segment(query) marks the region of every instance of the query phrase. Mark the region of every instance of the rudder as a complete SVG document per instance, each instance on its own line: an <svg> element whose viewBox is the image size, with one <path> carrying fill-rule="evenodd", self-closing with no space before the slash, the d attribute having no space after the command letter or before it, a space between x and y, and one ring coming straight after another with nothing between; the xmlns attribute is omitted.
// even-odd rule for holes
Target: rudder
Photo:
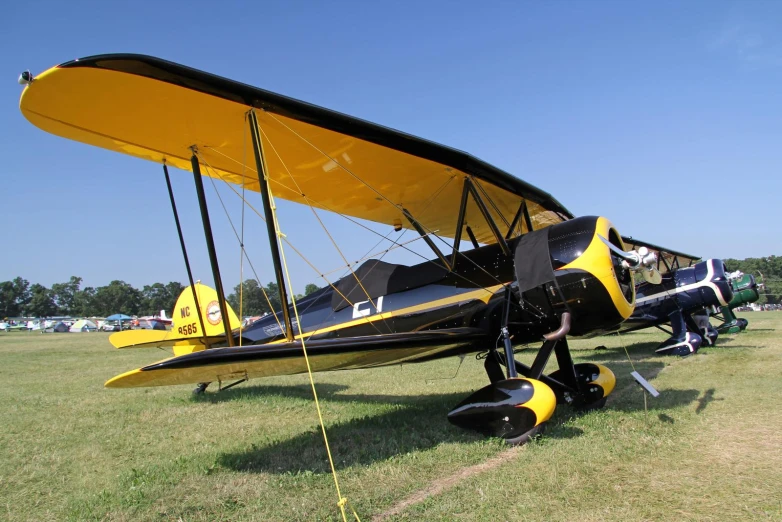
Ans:
<svg viewBox="0 0 782 522"><path fill-rule="evenodd" d="M211 337L224 335L225 329L217 293L214 289L197 282L193 287L188 286L180 295L175 305L172 320L172 333L178 338L203 337L202 326L206 331L206 336ZM236 328L240 326L240 321L228 303L226 301L226 308L231 328ZM199 320L198 314L199 312L193 292L193 288L198 299L198 303L203 321Z"/></svg>

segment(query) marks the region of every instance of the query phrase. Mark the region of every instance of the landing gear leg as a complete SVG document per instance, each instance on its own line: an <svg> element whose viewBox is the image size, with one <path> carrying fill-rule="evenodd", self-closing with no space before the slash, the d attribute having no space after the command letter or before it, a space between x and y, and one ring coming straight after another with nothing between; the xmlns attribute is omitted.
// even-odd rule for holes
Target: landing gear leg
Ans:
<svg viewBox="0 0 782 522"><path fill-rule="evenodd" d="M550 387L539 379L531 378L519 378L515 363L513 350L507 325L510 302L510 289L506 293L506 300L503 325L500 330L503 338L505 356L503 361L494 347L489 353L484 364L491 383L472 394L459 404L447 416L451 423L460 427L503 438L510 445L522 444L543 431L545 424L551 417L556 407L556 397ZM504 362L507 372L507 378L503 373L500 365Z"/></svg>
<svg viewBox="0 0 782 522"><path fill-rule="evenodd" d="M715 346L718 335L718 332L710 323L708 314L704 312L693 314L683 314L685 321L685 323L691 332L701 334L704 343L709 346Z"/></svg>
<svg viewBox="0 0 782 522"><path fill-rule="evenodd" d="M655 352L662 355L671 355L688 356L698 351L704 339L697 333L688 331L687 324L687 320L682 312L678 310L669 315L669 319L673 330L672 336L658 346Z"/></svg>
<svg viewBox="0 0 782 522"><path fill-rule="evenodd" d="M495 350L491 350L488 354L484 362L484 367L491 383L496 383L506 378L499 362L499 356Z"/></svg>

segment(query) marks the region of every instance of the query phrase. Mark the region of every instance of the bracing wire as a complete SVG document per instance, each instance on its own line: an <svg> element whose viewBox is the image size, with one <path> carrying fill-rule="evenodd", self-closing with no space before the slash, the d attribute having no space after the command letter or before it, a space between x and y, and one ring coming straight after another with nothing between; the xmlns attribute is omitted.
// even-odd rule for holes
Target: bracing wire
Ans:
<svg viewBox="0 0 782 522"><path fill-rule="evenodd" d="M308 201L308 204L318 206L318 207L333 213L373 234L390 241L396 247L400 247L406 251L420 258L427 263L441 266L438 260L428 258L421 253L417 252L393 239L389 239L387 237L353 218L336 210L328 205L324 203L316 201L301 193L298 193ZM459 254L481 270L485 272L499 284L504 286L504 284L491 274L486 271L462 252L458 252ZM456 272L451 272L457 277L476 288L484 288L483 286L476 283L469 278ZM238 164L242 163L237 160L214 148L209 149L228 159ZM295 193L296 190L275 179L269 179L268 182L273 182L286 189ZM299 255L304 259L302 255L291 243L286 241L297 253ZM427 233L433 235L444 242L444 240L435 234L433 231L429 230ZM261 219L264 219L256 209L248 204ZM485 288L486 292L492 295L494 293ZM322 274L317 269L313 268L320 276ZM309 143L303 137L302 139L307 143ZM248 167L248 169L253 170L252 168ZM316 146L316 150L320 150ZM338 166L340 164L335 161ZM331 287L336 288L332 284ZM451 247L446 242L445 244ZM355 174L352 175L356 178Z"/></svg>
<svg viewBox="0 0 782 522"><path fill-rule="evenodd" d="M348 174L374 192L383 200L387 202L397 210L401 210L400 207L374 187L334 158L283 122L270 112L264 112L268 115L275 121L281 125L302 141L326 157ZM506 286L508 284L501 281L487 271L482 267L465 255L457 250L461 256L468 260L475 266L502 286ZM428 261L438 263L434 260L430 260L419 254L418 255ZM447 242L435 235L442 241L449 246ZM427 229L425 225L421 224L422 228ZM302 196L306 196L299 191ZM327 210L331 210L326 207Z"/></svg>
<svg viewBox="0 0 782 522"><path fill-rule="evenodd" d="M359 222L331 208L327 205L320 202L315 201L303 194L294 177L290 176L293 181L297 186L297 190L279 181L267 177L267 182L274 182L278 185L300 195L312 209L313 204L318 207L332 212L382 238L386 239L428 262L439 266L438 260L430 259L415 251L388 238ZM391 204L394 208L399 209L398 206L372 186L317 146L312 143L300 134L270 113L266 112L263 113L269 116L298 138L332 161L343 170L377 194L384 200ZM469 257L464 253L457 250L457 254L466 260L488 276L501 286L506 286L508 283L501 281ZM484 287L475 283L463 275L456 272L451 272L457 277L469 283L477 288ZM209 148L217 153L237 163L242 163L216 149ZM446 246L451 247L451 245L430 230L429 232L440 240ZM441 190L433 196L433 200L445 187L443 186ZM259 126L259 130L265 135L267 134ZM496 206L492 200L490 203L497 210ZM452 176L449 181L457 177ZM486 289L487 292L492 293L490 290ZM274 149L273 144L270 144Z"/></svg>
<svg viewBox="0 0 782 522"><path fill-rule="evenodd" d="M342 251L339 247L331 234L312 205L303 194L301 188L289 168L276 149L266 133L259 127L262 137L265 137L270 147L280 161L288 175L296 186L298 193L302 195L311 211L328 237L334 247L350 271L355 280L368 299L371 305L377 309L377 304L365 287L363 283L356 273L352 269L347 259ZM394 333L392 327L382 318L383 323L390 333Z"/></svg>
<svg viewBox="0 0 782 522"><path fill-rule="evenodd" d="M316 408L327 454L338 498L337 504L344 522L348 521L344 506L349 505L347 497L343 497L339 486L339 482L330 447L316 388L304 337L300 337L300 340ZM280 255L288 284L292 289L292 282L289 272L283 242L279 240L285 236L281 231L276 211L276 205L268 179L265 156L261 155L264 159L264 173L263 178L266 182L266 188L270 203L272 219L279 246ZM295 317L301 334L301 322L294 292L291 297ZM355 519L360 522L358 515L351 506ZM262 152L263 146L263 137L261 135L259 143ZM284 280L279 283L285 284Z"/></svg>
<svg viewBox="0 0 782 522"><path fill-rule="evenodd" d="M351 306L354 305L325 275L318 270L316 266L309 261L287 238L283 237L283 241L290 246L299 257L303 260L337 293ZM212 172L215 176L226 184L250 209L254 211L259 218L265 222L265 218L261 215L259 211L245 199L213 168L203 159L206 172ZM245 250L245 255L259 285L281 331L284 331L281 324L267 294L262 285L252 262ZM382 334L370 317L363 318L380 334ZM325 323L333 314L333 312L319 324ZM319 328L315 328L310 335L311 336ZM222 201L218 192L218 196L222 205ZM227 212L225 205L223 205L223 209ZM229 222L231 221L230 215L228 216ZM235 235L239 238L234 228Z"/></svg>
<svg viewBox="0 0 782 522"><path fill-rule="evenodd" d="M208 176L231 227L238 242L240 243L242 252L252 270L255 277L274 318L280 328L280 331L283 331L282 325L279 320L270 299L267 294L251 260L244 249L244 244L234 225L226 206L218 190L214 181L214 177L217 177L227 184L214 168L199 154L199 159L204 165L207 172L211 171L214 176ZM240 292L244 285L240 284ZM236 190L231 187L234 191Z"/></svg>

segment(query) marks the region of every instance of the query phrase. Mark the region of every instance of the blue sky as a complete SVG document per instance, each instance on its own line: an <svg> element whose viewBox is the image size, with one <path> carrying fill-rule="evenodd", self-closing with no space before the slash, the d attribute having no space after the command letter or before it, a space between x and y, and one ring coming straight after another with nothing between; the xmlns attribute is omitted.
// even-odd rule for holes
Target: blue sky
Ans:
<svg viewBox="0 0 782 522"><path fill-rule="evenodd" d="M36 73L73 58L110 52L135 52L157 56L337 110L465 150L549 192L577 215L607 215L622 233L706 257L754 257L780 253L779 203L782 192L782 2L603 2L573 1L567 2L445 2L261 2L133 2L15 2L4 5L0 34L0 148L5 163L0 188L0 214L5 240L0 259L0 281L19 276L48 286L78 274L92 287L120 278L136 286L186 279L160 166L48 135L28 123L17 109L21 88L14 80L26 68ZM196 278L211 281L190 174L172 172ZM305 219L306 208L281 205L283 227L295 245L306 245L326 270L341 263L328 240ZM239 282L238 246L211 187L207 185L226 288ZM262 282L273 280L259 220L248 221L249 248ZM347 256L364 256L378 238L356 232L337 218L326 223L345 238ZM289 251L295 290L316 279L315 274Z"/></svg>

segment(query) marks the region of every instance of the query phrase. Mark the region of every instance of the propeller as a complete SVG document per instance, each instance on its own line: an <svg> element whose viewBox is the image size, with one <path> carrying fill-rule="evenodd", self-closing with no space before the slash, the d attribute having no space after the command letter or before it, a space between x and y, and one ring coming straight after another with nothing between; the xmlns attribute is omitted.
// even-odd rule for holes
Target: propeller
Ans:
<svg viewBox="0 0 782 522"><path fill-rule="evenodd" d="M654 266L649 268L642 270L641 274L645 281L651 284L657 285L662 282L662 276L658 269Z"/></svg>
<svg viewBox="0 0 782 522"><path fill-rule="evenodd" d="M640 271L644 280L652 284L660 284L662 280L662 276L656 267L657 259L656 255L646 247L641 247L637 250L632 250L627 253L612 243L602 235L598 234L598 236L609 249L619 257L623 259L622 264L627 268L633 271Z"/></svg>

